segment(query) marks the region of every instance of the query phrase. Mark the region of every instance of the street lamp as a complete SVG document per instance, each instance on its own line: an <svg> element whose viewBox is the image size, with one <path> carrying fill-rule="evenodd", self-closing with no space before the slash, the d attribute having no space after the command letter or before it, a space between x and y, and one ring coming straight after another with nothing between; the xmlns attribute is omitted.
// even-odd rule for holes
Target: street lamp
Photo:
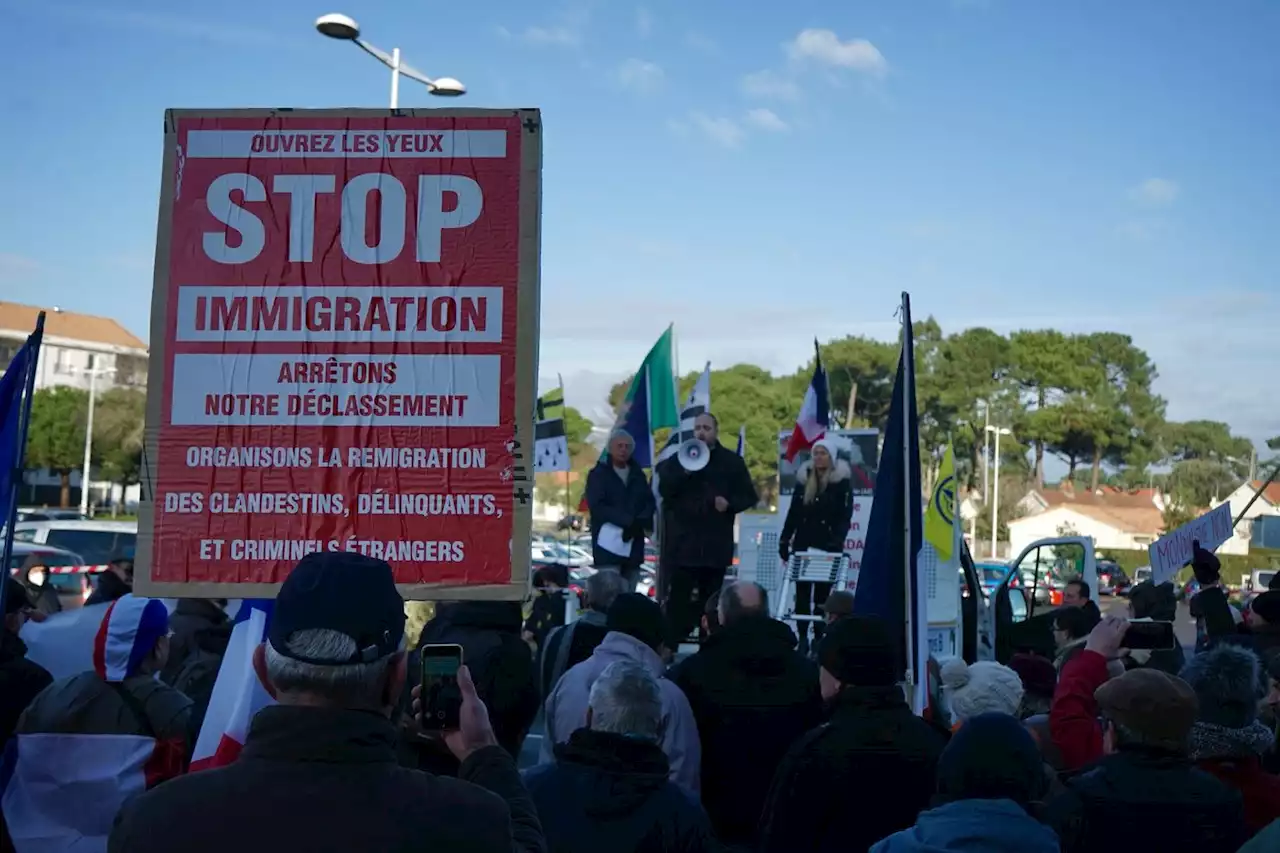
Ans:
<svg viewBox="0 0 1280 853"><path fill-rule="evenodd" d="M96 397L96 381L98 376L114 373L115 368L106 368L99 370L90 368L85 371L89 378L89 394L88 409L83 461L81 475L81 493L80 510L81 514L87 517L89 510L89 497L90 465L92 446L92 438Z"/></svg>
<svg viewBox="0 0 1280 853"><path fill-rule="evenodd" d="M399 48L394 48L390 54L361 39L359 27L355 20L343 14L325 14L316 20L315 27L322 35L342 41L350 41L378 60L392 71L390 102L390 109L398 109L399 77L403 75L424 84L431 94L444 97L456 97L466 94L466 88L459 80L447 77L432 79L401 61Z"/></svg>
<svg viewBox="0 0 1280 853"><path fill-rule="evenodd" d="M995 433L995 448L993 480L993 495L991 513L992 530L991 535L991 554L993 560L997 558L998 522L999 492L1000 436L1013 436L1012 430L1008 428L998 427L987 424L984 429L984 433Z"/></svg>

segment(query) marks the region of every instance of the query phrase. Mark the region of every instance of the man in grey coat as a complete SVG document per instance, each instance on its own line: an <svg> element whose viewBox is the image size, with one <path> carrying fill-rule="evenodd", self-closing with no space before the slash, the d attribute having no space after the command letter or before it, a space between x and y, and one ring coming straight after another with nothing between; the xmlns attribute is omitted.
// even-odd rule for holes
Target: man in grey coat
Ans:
<svg viewBox="0 0 1280 853"><path fill-rule="evenodd" d="M619 660L631 661L644 667L657 679L661 690L663 717L661 746L670 763L670 780L697 798L700 794L701 746L696 722L687 698L676 684L664 677L665 665L659 653L666 636L665 624L659 604L638 593L627 593L617 597L607 614L605 638L588 659L571 668L560 680L546 701L545 712L547 731L542 743L540 762L553 761L555 744L568 742L572 733L586 725L591 687L606 667Z"/></svg>

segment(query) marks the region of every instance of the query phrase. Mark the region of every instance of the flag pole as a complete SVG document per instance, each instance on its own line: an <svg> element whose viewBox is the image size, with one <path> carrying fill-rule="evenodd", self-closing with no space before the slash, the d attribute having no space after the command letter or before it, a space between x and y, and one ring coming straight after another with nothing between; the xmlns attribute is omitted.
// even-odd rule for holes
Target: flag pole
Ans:
<svg viewBox="0 0 1280 853"><path fill-rule="evenodd" d="M910 453L919 451L911 447L911 397L913 389L912 361L907 350L910 319L907 294L903 292L901 309L903 330L901 337L902 344L900 357L903 365L902 422L903 434L902 438L904 474L904 510L903 514L904 534L903 570L905 598L906 669L905 678L908 688L908 697L913 707L915 694L914 665L916 652L915 621L913 614L914 595L912 587L910 551L912 544L911 517L914 486L911 480ZM919 502L920 496L916 495L914 499Z"/></svg>
<svg viewBox="0 0 1280 853"><path fill-rule="evenodd" d="M819 342L816 335L814 339L816 366L823 371L824 381L826 385L826 389L828 405L828 411L827 422L823 425L825 430L831 428L831 411L832 411L829 375L823 366L822 361Z"/></svg>
<svg viewBox="0 0 1280 853"><path fill-rule="evenodd" d="M565 500L565 523L566 549L572 541L572 525L568 522L572 511L570 495L570 476L573 462L570 458L570 469L564 472L565 478L564 496ZM565 401L565 395L562 374L557 373L557 377L560 390L561 408L561 422L567 426L567 405ZM566 454L568 452L566 435Z"/></svg>
<svg viewBox="0 0 1280 853"><path fill-rule="evenodd" d="M41 347L46 316L45 311L39 311L35 329L28 339L28 346L34 339L35 345L30 354L25 369L23 398L16 439L17 444L13 458L14 469L11 478L8 511L2 545L0 545L0 565L6 569L4 582L0 584L0 612L3 612L5 597L9 586L7 568L11 561L17 513L18 498L23 480L24 461L37 366Z"/></svg>

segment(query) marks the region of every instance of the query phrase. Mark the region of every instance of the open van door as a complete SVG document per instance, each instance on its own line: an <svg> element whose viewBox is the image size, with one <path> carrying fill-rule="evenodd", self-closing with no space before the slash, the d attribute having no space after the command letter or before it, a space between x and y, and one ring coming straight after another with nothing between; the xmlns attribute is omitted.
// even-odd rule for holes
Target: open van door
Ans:
<svg viewBox="0 0 1280 853"><path fill-rule="evenodd" d="M1095 550L1092 537L1058 537L1035 541L1025 548L1011 564L1011 570L992 595L990 603L993 633L992 642L997 662L1006 663L1018 651L1032 651L1052 657L1055 652L1050 614L1060 603L1062 589L1068 581L1079 578L1087 583L1092 594L1096 597L1097 577Z"/></svg>

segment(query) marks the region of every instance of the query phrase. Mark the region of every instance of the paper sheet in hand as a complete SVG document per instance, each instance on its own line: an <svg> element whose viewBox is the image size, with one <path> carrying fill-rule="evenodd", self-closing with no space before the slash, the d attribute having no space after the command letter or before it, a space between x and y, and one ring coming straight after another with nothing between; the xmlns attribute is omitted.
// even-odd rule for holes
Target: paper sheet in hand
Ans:
<svg viewBox="0 0 1280 853"><path fill-rule="evenodd" d="M606 522L600 530L597 542L598 546L618 556L627 557L631 556L631 543L623 541L623 528Z"/></svg>
<svg viewBox="0 0 1280 853"><path fill-rule="evenodd" d="M1231 538L1233 529L1230 503L1224 503L1213 510L1181 526L1162 537L1149 546L1149 556L1152 569L1152 580L1156 585L1172 580L1179 570L1192 560L1192 541L1198 541L1204 550L1213 551Z"/></svg>

